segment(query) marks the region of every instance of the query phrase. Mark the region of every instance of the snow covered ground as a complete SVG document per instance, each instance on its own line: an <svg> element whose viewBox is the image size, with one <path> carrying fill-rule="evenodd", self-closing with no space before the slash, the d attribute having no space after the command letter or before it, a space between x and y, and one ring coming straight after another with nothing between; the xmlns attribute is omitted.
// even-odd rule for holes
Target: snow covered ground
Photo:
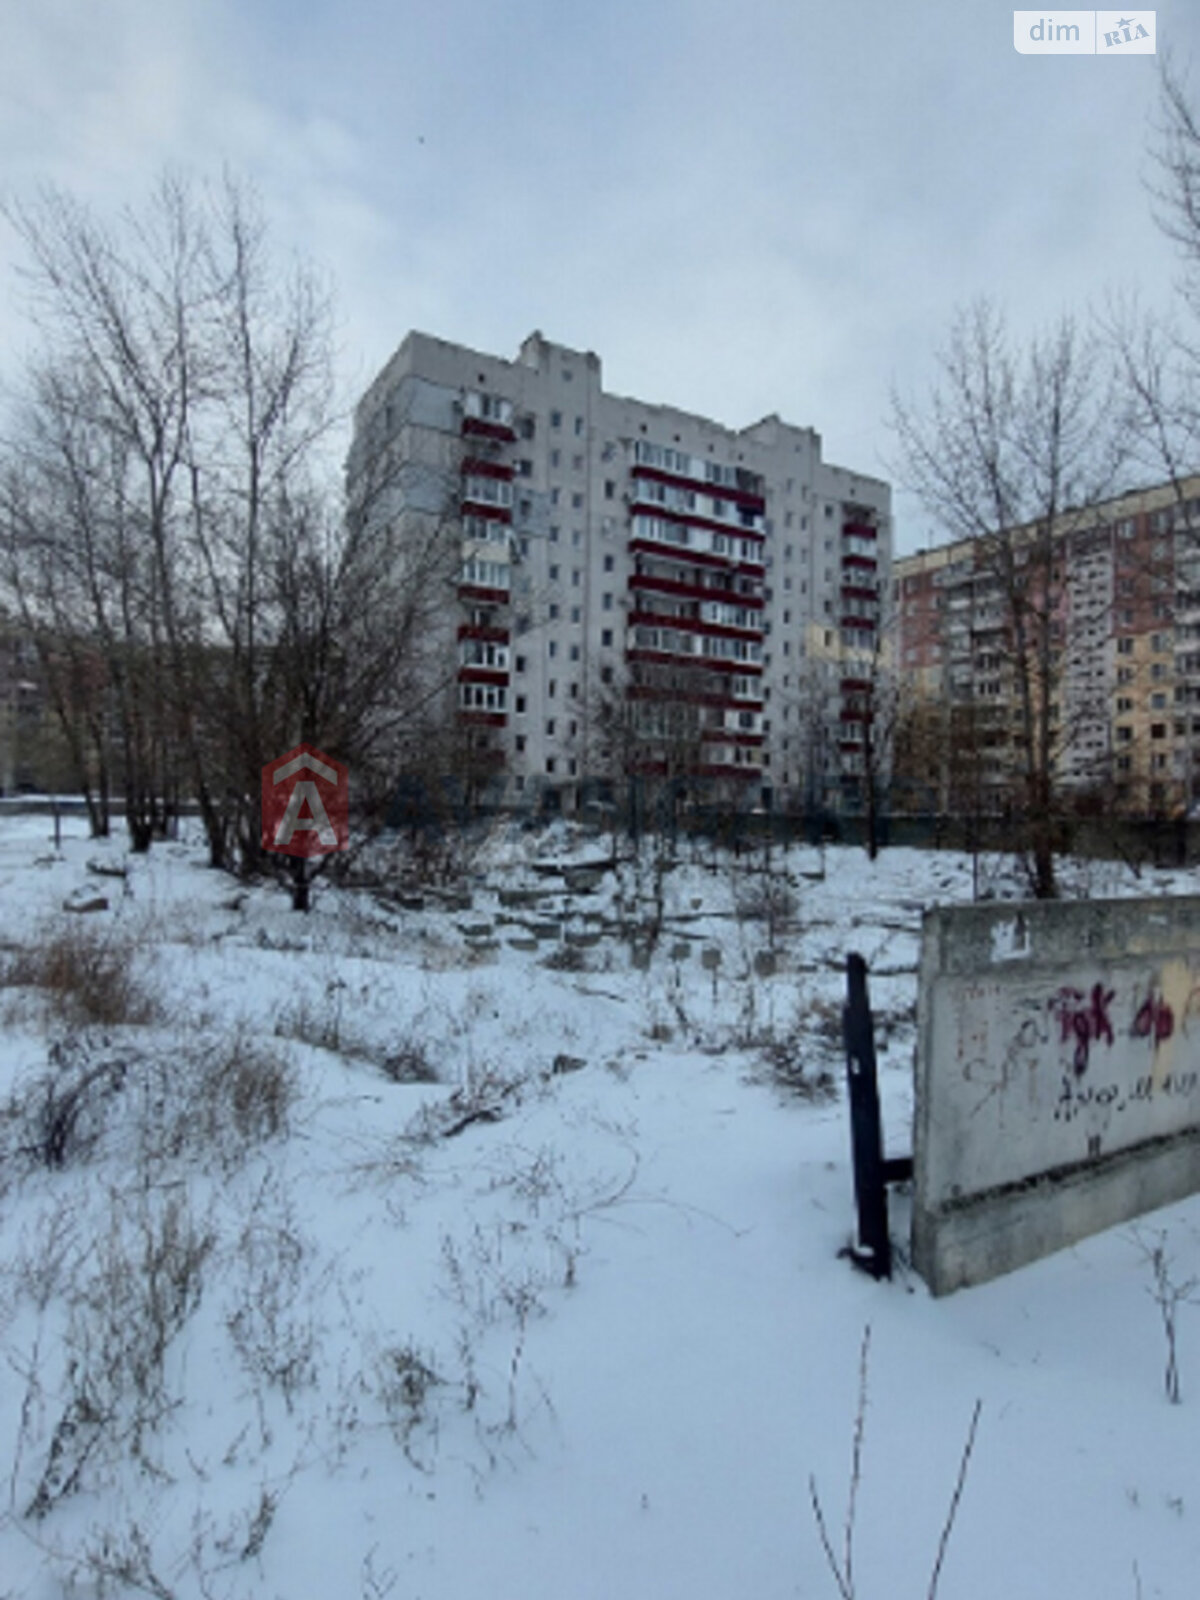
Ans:
<svg viewBox="0 0 1200 1600"><path fill-rule="evenodd" d="M498 835L474 859L469 901L323 889L306 919L272 886L246 890L207 869L195 837L131 860L119 839L97 846L73 817L56 856L45 817L3 817L0 828L0 1600L141 1593L184 1600L477 1600L768 1600L836 1594L809 1501L812 1477L841 1553L864 1328L872 1329L852 1578L859 1600L926 1595L976 1399L983 1409L938 1593L977 1600L1195 1595L1200 1567L1200 1304L1178 1308L1179 1406L1164 1398L1166 1343L1147 1253L1162 1242L1173 1283L1200 1276L1200 1199L1169 1209L984 1287L934 1302L901 1260L893 1283L876 1285L838 1258L853 1225L840 1029L846 951L869 960L889 1150L907 1150L920 909L971 897L972 863L960 856L831 849L684 858L660 876L652 849L572 891L541 867L598 860L606 846L566 830ZM1077 894L1192 892L1192 876L1078 864L1070 876ZM1017 891L1004 863L983 863L987 892ZM109 909L69 916L62 904L104 897ZM892 1229L903 1247L907 1218L899 1196Z"/></svg>

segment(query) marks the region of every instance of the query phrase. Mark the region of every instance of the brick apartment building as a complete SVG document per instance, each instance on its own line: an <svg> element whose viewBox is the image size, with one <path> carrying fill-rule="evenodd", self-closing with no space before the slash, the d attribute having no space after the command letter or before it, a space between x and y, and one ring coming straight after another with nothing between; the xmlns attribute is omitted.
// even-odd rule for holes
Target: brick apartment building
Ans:
<svg viewBox="0 0 1200 1600"><path fill-rule="evenodd" d="M1199 477L1124 495L1062 517L1051 531L1049 569L1030 580L1046 587L1033 601L1048 622L1054 785L1066 804L1133 815L1177 815L1200 801L1200 481ZM896 662L901 703L895 774L898 804L950 812L1001 812L1014 801L1019 731L1010 584L989 540L960 541L895 561ZM1031 563L1036 530L1024 527L1010 536L1016 582Z"/></svg>
<svg viewBox="0 0 1200 1600"><path fill-rule="evenodd" d="M530 334L511 362L412 331L358 404L346 476L351 504L413 548L436 530L456 551L438 654L447 667L443 716L494 771L494 792L510 803L576 807L594 783L637 771L680 779L708 792L779 809L855 804L863 773L867 708L891 573L890 489L878 479L823 462L819 434L771 416L737 431L695 414L605 392L599 358Z"/></svg>

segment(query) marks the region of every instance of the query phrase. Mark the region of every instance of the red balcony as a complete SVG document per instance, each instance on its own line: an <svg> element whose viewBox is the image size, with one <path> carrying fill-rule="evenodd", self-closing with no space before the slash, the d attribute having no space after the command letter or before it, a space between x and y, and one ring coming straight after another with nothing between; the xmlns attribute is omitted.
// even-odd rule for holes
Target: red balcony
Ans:
<svg viewBox="0 0 1200 1600"><path fill-rule="evenodd" d="M629 588L710 602L738 605L750 609L763 609L764 603L762 595L742 595L731 589L721 588L647 574L635 573L629 577Z"/></svg>
<svg viewBox="0 0 1200 1600"><path fill-rule="evenodd" d="M510 425L467 415L462 418L461 431L463 435L470 435L505 442L514 442L517 434Z"/></svg>
<svg viewBox="0 0 1200 1600"><path fill-rule="evenodd" d="M760 699L735 698L727 692L721 693L705 692L688 687L648 684L631 684L626 691L626 698L631 701L691 704L715 709L754 712L762 712L766 703Z"/></svg>
<svg viewBox="0 0 1200 1600"><path fill-rule="evenodd" d="M711 762L688 766L686 770L675 774L680 780L711 779L728 779L761 780L762 770L758 765L727 765ZM667 777L669 764L662 758L654 759L648 758L631 762L629 770L639 775L654 777Z"/></svg>
<svg viewBox="0 0 1200 1600"><path fill-rule="evenodd" d="M459 710L458 717L461 724L472 726L505 727L507 720L506 713L480 710Z"/></svg>
<svg viewBox="0 0 1200 1600"><path fill-rule="evenodd" d="M629 614L628 625L632 627L637 625L671 629L682 629L695 634L740 639L757 643L762 641L763 633L761 629L748 629L705 621L697 618L650 611L634 611Z"/></svg>
<svg viewBox="0 0 1200 1600"><path fill-rule="evenodd" d="M470 515L501 522L508 524L512 522L512 512L511 507L498 505L492 502L472 499L464 495L462 506L464 511L469 511Z"/></svg>
<svg viewBox="0 0 1200 1600"><path fill-rule="evenodd" d="M493 624L462 623L457 627L457 640L472 639L489 642L506 644L510 642L510 632L508 628Z"/></svg>
<svg viewBox="0 0 1200 1600"><path fill-rule="evenodd" d="M763 770L759 764L710 763L695 768L696 776L711 778L730 778L748 781L756 780L761 781Z"/></svg>
<svg viewBox="0 0 1200 1600"><path fill-rule="evenodd" d="M458 682L487 684L505 687L510 683L509 670L469 665L459 667Z"/></svg>
<svg viewBox="0 0 1200 1600"><path fill-rule="evenodd" d="M647 647L629 645L626 651L626 659L631 662L641 662L668 666L675 670L691 669L720 672L728 676L732 673L742 676L761 676L763 671L762 663L711 657L684 655Z"/></svg>
<svg viewBox="0 0 1200 1600"><path fill-rule="evenodd" d="M493 588L473 584L461 583L458 588L458 599L465 603L504 605L509 604L509 590Z"/></svg>
<svg viewBox="0 0 1200 1600"><path fill-rule="evenodd" d="M463 476L473 476L510 481L514 478L514 470L511 465L487 459L465 458L461 464L461 472Z"/></svg>
<svg viewBox="0 0 1200 1600"><path fill-rule="evenodd" d="M765 542L765 534L762 530L744 527L738 524L721 521L688 511L662 506L658 501L638 499L635 491L635 503L641 513L655 516L664 521L721 534L731 538L749 540L761 547Z"/></svg>
<svg viewBox="0 0 1200 1600"><path fill-rule="evenodd" d="M700 735L702 742L750 748L761 748L765 741L765 736L761 733L750 733L736 730L720 729L700 729Z"/></svg>
<svg viewBox="0 0 1200 1600"><path fill-rule="evenodd" d="M743 490L674 474L661 469L636 463L630 471L634 479L650 480L691 492L702 494L742 506L761 514L765 513L765 497Z"/></svg>
<svg viewBox="0 0 1200 1600"><path fill-rule="evenodd" d="M689 566L698 566L730 572L739 572L759 577L765 570L762 562L748 560L744 558L716 554L641 538L635 536L630 538L628 549L632 552L643 554L659 559L679 562Z"/></svg>

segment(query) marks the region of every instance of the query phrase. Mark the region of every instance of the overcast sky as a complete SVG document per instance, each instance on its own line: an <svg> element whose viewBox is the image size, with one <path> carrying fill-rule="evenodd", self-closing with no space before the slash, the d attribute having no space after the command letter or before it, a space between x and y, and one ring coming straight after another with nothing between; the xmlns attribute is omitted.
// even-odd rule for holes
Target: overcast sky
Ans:
<svg viewBox="0 0 1200 1600"><path fill-rule="evenodd" d="M411 326L508 357L531 329L601 355L607 389L680 406L740 427L771 411L822 432L827 460L887 476L889 390L920 391L956 306L988 293L1021 332L1135 285L1150 303L1167 300L1176 268L1145 194L1156 99L1155 58L1037 57L1014 52L1011 9L987 0L611 0L585 6L572 0L87 0L0 0L0 192L27 196L49 179L106 208L141 199L164 162L216 174L224 162L254 180L281 243L301 249L333 278L340 312L342 379L356 395ZM1174 0L1157 8L1158 38L1190 72L1200 101L1200 5ZM21 340L15 240L0 222L0 372ZM925 542L929 526L915 504L898 496L898 549Z"/></svg>

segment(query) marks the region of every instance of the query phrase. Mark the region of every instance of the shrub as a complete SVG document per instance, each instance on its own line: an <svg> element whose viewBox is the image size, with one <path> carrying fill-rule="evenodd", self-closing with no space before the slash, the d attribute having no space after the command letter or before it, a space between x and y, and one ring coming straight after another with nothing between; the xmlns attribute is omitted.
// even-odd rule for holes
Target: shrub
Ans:
<svg viewBox="0 0 1200 1600"><path fill-rule="evenodd" d="M84 1035L72 1035L51 1044L47 1069L17 1086L0 1121L0 1156L17 1156L37 1166L59 1169L95 1154L103 1144L111 1153L151 1171L183 1157L215 1153L226 1167L249 1146L285 1133L297 1090L294 1070L286 1060L239 1031L212 1044L169 1053L99 1042Z"/></svg>
<svg viewBox="0 0 1200 1600"><path fill-rule="evenodd" d="M555 948L542 960L541 965L549 970L572 973L586 972L589 965L587 953L583 947L564 943Z"/></svg>
<svg viewBox="0 0 1200 1600"><path fill-rule="evenodd" d="M398 1084L430 1084L440 1082L438 1072L429 1059L425 1045L420 1041L411 1037L401 1041L395 1049L383 1057L380 1063L381 1069L389 1079Z"/></svg>
<svg viewBox="0 0 1200 1600"><path fill-rule="evenodd" d="M219 1144L232 1133L240 1143L252 1143L279 1136L287 1131L290 1112L297 1095L296 1071L284 1057L250 1038L243 1029L239 1029L210 1048L199 1060L189 1098L210 1143Z"/></svg>
<svg viewBox="0 0 1200 1600"><path fill-rule="evenodd" d="M803 1041L799 1037L769 1035L758 1042L757 1048L759 1056L767 1068L772 1081L789 1093L813 1102L822 1102L835 1099L838 1092L837 1080L832 1072L822 1067L811 1073L807 1068Z"/></svg>
<svg viewBox="0 0 1200 1600"><path fill-rule="evenodd" d="M67 1024L106 1026L145 1024L153 1019L155 1006L133 969L142 952L130 938L91 926L74 923L52 926L41 939L28 948L9 953L0 968L0 985L41 990L50 1015Z"/></svg>

